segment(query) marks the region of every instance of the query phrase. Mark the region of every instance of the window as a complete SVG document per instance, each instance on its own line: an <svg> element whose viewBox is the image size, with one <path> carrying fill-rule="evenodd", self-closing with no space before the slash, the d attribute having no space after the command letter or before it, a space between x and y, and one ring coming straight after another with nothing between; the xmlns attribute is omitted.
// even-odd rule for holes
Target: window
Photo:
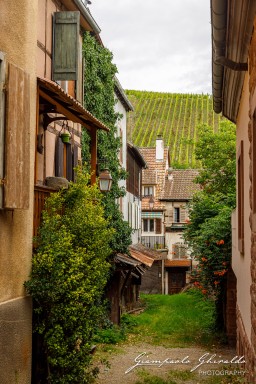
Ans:
<svg viewBox="0 0 256 384"><path fill-rule="evenodd" d="M175 223L179 223L180 221L180 208L178 207L174 207L174 221Z"/></svg>
<svg viewBox="0 0 256 384"><path fill-rule="evenodd" d="M143 231L146 232L154 232L154 219L143 219Z"/></svg>
<svg viewBox="0 0 256 384"><path fill-rule="evenodd" d="M237 165L238 171L238 248L241 253L245 252L244 251L244 156L243 145L243 141L241 141L240 146L238 153L238 167Z"/></svg>
<svg viewBox="0 0 256 384"><path fill-rule="evenodd" d="M153 186L144 186L144 194L145 198L147 196L154 196L154 190Z"/></svg>
<svg viewBox="0 0 256 384"><path fill-rule="evenodd" d="M177 244L173 244L173 258L178 259L182 259L187 258L187 248L185 244L183 243L175 243Z"/></svg>

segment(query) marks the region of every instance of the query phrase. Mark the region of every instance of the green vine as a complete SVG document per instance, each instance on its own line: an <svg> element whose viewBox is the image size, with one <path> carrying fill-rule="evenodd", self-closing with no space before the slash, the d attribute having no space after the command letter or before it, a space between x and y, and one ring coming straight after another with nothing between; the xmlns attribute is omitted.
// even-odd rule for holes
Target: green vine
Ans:
<svg viewBox="0 0 256 384"><path fill-rule="evenodd" d="M118 155L121 145L120 139L117 135L117 121L123 117L115 111L115 96L114 92L115 84L114 77L117 72L116 66L112 63L113 57L112 53L107 49L103 47L88 33L85 33L83 43L83 55L85 64L84 93L84 104L87 109L110 129L109 133L102 131L98 133L98 151L97 155L99 160L105 159L106 161L100 164L103 168L105 163L109 169L113 179L112 187L110 192L104 196L103 201L105 208L105 214L111 224L116 230L111 245L113 253L120 252L124 253L128 252L128 247L131 243L131 229L126 221L125 223L116 200L125 195L125 190L119 187L118 181L126 178L126 172L120 165ZM89 154L90 138L84 129L82 140L82 154L84 163L88 160Z"/></svg>

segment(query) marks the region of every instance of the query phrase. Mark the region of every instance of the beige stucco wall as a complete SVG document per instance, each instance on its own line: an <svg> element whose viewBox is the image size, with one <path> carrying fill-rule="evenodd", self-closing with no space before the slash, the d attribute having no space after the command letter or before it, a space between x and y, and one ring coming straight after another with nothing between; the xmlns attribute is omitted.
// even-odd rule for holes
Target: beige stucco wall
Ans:
<svg viewBox="0 0 256 384"><path fill-rule="evenodd" d="M237 279L237 304L240 310L247 335L250 339L251 331L251 298L250 294L251 276L250 268L251 260L251 232L249 220L250 214L250 206L249 191L250 187L249 172L249 163L250 165L249 152L248 125L249 119L248 113L249 107L249 96L248 73L245 77L245 79L237 122L237 154L242 139L243 140L244 148L244 218L245 216L244 225L244 255L241 255L238 250L235 233L237 235L238 221L236 211L234 212L232 220L233 243L232 266Z"/></svg>
<svg viewBox="0 0 256 384"><path fill-rule="evenodd" d="M31 301L26 295L23 285L24 281L28 279L31 266L32 246L33 205L34 152L36 113L36 62L37 32L36 24L37 16L37 0L25 0L21 1L1 1L0 24L1 29L0 40L0 50L6 53L6 61L16 65L30 74L30 124L28 128L30 132L30 185L29 210L0 211L0 268L1 272L0 289L0 336L1 340L0 347L0 384L30 383L31 361Z"/></svg>

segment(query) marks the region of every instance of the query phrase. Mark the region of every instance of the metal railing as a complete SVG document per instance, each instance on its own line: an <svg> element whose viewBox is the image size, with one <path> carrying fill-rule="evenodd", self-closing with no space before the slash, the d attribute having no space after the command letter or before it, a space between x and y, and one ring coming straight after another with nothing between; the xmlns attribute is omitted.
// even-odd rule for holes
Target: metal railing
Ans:
<svg viewBox="0 0 256 384"><path fill-rule="evenodd" d="M163 236L141 236L141 243L145 246L149 248L158 249L165 249L165 237Z"/></svg>

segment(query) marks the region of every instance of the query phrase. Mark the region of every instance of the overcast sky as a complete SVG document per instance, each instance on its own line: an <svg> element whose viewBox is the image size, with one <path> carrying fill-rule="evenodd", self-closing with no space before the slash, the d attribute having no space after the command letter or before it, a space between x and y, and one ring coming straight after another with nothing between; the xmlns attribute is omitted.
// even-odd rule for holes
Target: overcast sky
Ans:
<svg viewBox="0 0 256 384"><path fill-rule="evenodd" d="M124 89L130 89L165 92L190 93L212 93L211 84L211 39L210 16L210 0L91 0L90 10L101 31L100 35L104 45L114 54L114 62L119 70L117 76Z"/></svg>

